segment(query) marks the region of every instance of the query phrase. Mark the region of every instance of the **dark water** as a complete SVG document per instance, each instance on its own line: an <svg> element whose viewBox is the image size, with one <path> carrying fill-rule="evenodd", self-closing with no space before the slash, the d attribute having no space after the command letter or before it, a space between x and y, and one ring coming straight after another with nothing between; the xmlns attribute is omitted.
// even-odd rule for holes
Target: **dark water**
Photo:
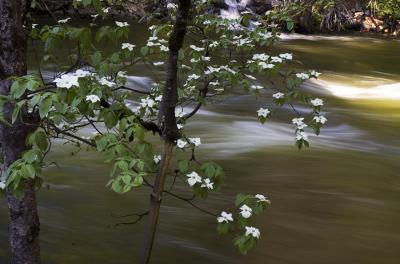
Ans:
<svg viewBox="0 0 400 264"><path fill-rule="evenodd" d="M191 134L203 138L198 157L203 160L213 159L226 169L228 179L226 187L206 201L198 201L201 206L217 212L232 206L233 197L240 192L268 194L273 202L267 212L252 223L262 231L258 247L245 257L241 256L231 244L232 237L219 237L215 231L216 220L170 197L164 199L154 253L153 263L234 263L303 264L317 263L398 264L400 259L400 42L396 41L354 37L309 37L297 35L285 37L279 46L280 50L294 53L296 59L303 61L305 68L314 68L324 73L320 81L307 84L305 88L325 99L328 124L319 138L311 137L312 146L309 150L297 151L294 146L289 112L284 110L271 123L261 126L254 116L259 106L265 106L265 101L242 95L229 95L226 102L207 106L187 127ZM148 203L148 189L135 190L126 195L117 195L105 187L110 170L98 154L84 152L71 156L71 148L58 143L48 159L59 164L45 170L44 177L50 187L42 189L39 194L39 210L42 224L41 241L44 264L85 264L89 263L110 264L136 263L144 236L145 221L132 225L114 226L120 222L129 222L135 218L117 218L118 215L145 211ZM0 263L6 263L8 258L5 200L0 199ZM144 28L137 28L131 42L138 43L145 39ZM142 67L138 67L129 74L145 77L150 74ZM177 183L176 192L189 195L183 183ZM135 78L144 85L147 79Z"/></svg>

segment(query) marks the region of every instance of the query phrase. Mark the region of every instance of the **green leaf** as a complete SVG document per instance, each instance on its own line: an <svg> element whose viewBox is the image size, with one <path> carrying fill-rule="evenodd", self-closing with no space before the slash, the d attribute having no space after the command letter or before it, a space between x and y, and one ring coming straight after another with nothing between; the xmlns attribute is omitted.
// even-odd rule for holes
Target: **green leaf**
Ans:
<svg viewBox="0 0 400 264"><path fill-rule="evenodd" d="M118 121L116 116L112 110L108 110L110 111L106 111L104 115L104 121L107 128L110 129L114 127L117 123Z"/></svg>
<svg viewBox="0 0 400 264"><path fill-rule="evenodd" d="M48 143L47 135L42 131L37 131L35 134L35 142L36 144L39 148L41 150L44 152L45 151L48 149L49 141Z"/></svg>
<svg viewBox="0 0 400 264"><path fill-rule="evenodd" d="M139 176L136 176L132 185L134 187L140 187L143 183L143 178L140 174Z"/></svg>
<svg viewBox="0 0 400 264"><path fill-rule="evenodd" d="M95 38L97 42L100 42L104 37L105 36L107 35L110 28L109 26L104 26L102 27L97 30Z"/></svg>
<svg viewBox="0 0 400 264"><path fill-rule="evenodd" d="M179 160L178 163L178 167L180 172L183 173L187 172L189 168L189 164L187 160Z"/></svg>
<svg viewBox="0 0 400 264"><path fill-rule="evenodd" d="M135 134L136 138L142 141L143 141L145 136L145 132L144 128L140 125L137 124L134 129L135 129Z"/></svg>
<svg viewBox="0 0 400 264"><path fill-rule="evenodd" d="M27 88L25 80L21 79L23 80L18 80L14 81L11 87L11 94L12 94L14 98L20 98L25 92Z"/></svg>
<svg viewBox="0 0 400 264"><path fill-rule="evenodd" d="M16 120L19 114L20 110L20 107L17 103L14 107L12 114L12 124L15 123Z"/></svg>
<svg viewBox="0 0 400 264"><path fill-rule="evenodd" d="M126 174L122 176L122 181L127 185L129 185L131 183L131 179L132 179L130 174Z"/></svg>
<svg viewBox="0 0 400 264"><path fill-rule="evenodd" d="M49 96L45 98L40 105L39 110L39 114L41 118L43 118L47 115L51 108L53 102L51 96Z"/></svg>

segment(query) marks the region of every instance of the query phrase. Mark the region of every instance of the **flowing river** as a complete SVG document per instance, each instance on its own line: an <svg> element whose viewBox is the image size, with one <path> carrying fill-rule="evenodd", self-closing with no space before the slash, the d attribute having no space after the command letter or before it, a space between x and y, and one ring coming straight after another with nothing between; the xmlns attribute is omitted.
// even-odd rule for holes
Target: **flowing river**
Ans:
<svg viewBox="0 0 400 264"><path fill-rule="evenodd" d="M205 201L196 201L202 207L218 212L230 207L235 196L239 192L268 194L272 202L266 213L255 219L254 226L260 227L262 233L258 246L245 257L240 255L234 247L230 236L219 236L216 232L216 219L170 197L164 198L152 263L229 264L270 264L351 263L364 264L371 263L398 264L400 257L400 41L352 36L321 36L283 35L278 50L291 53L304 64L304 69L316 69L322 73L320 80L306 83L304 88L325 100L328 123L319 137L311 137L311 148L298 151L293 143L293 129L289 123L293 114L286 110L281 111L272 121L262 125L257 122L255 111L271 102L240 94L230 94L226 101L206 106L187 126L192 135L201 137L203 143L197 156L203 160L214 160L225 168L228 179L225 187ZM144 187L124 195L118 195L105 187L110 170L99 155L85 151L72 155L73 149L58 142L48 158L58 164L44 170L46 185L38 194L41 223L41 241L43 264L121 264L136 263L144 237L145 219L134 225L116 225L117 223L134 221L135 217L119 218L123 214L144 212L148 204L148 189ZM8 257L6 204L4 199L0 199L0 263L7 263ZM138 26L131 42L136 44L145 43L146 29ZM134 76L151 77L144 67L139 67L129 73ZM185 184L179 183L174 190L183 195L191 194ZM147 78L131 77L137 84L146 86Z"/></svg>

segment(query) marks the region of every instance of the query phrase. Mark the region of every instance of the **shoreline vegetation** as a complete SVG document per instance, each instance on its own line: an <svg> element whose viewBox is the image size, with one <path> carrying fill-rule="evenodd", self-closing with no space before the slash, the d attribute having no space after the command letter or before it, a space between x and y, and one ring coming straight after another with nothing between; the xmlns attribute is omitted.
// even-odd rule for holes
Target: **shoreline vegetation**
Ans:
<svg viewBox="0 0 400 264"><path fill-rule="evenodd" d="M282 25L293 24L293 28L286 27L286 31L307 34L339 34L360 33L372 36L379 36L395 38L400 38L400 3L395 0L345 0L285 0L281 1L273 0L251 0L246 7L246 9L258 14L263 14L267 12L274 12L279 13L282 18ZM158 18L162 19L168 16L167 4L174 0L130 0L128 1L123 1L121 6L110 8L109 14L115 17L128 17L134 19L142 19L148 14ZM49 10L56 16L69 16L85 18L95 13L95 10L90 8L82 8L74 9L72 5L72 0L46 0L38 2L39 10L37 16L48 16ZM214 0L214 9L208 10L212 13L219 13L220 9L224 9L228 8L224 0Z"/></svg>

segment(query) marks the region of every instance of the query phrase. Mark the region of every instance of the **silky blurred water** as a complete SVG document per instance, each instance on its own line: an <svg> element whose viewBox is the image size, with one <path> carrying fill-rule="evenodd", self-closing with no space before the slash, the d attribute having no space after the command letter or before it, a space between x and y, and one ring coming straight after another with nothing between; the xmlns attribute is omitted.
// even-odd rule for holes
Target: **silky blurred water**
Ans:
<svg viewBox="0 0 400 264"><path fill-rule="evenodd" d="M289 109L282 109L271 122L261 125L256 120L255 112L259 107L270 105L267 94L256 100L253 96L234 94L227 96L226 101L208 105L188 124L187 129L192 135L201 137L203 142L197 155L200 160L213 160L224 166L228 179L225 187L205 201L198 200L199 205L217 212L231 207L235 196L238 192L267 194L272 202L266 213L254 220L253 224L263 231L258 246L245 257L241 256L232 245L233 236L221 237L216 234L216 220L171 197L164 198L152 263L192 263L301 264L317 263L398 264L400 259L400 110L400 41L358 37L285 35L278 47L278 51L293 52L296 60L302 61L305 69L316 69L324 74L319 81L306 83L304 88L317 96L323 97L326 103L325 113L329 121L319 137L311 137L311 148L298 151L293 144L293 129L289 123L293 115ZM136 263L144 237L145 220L135 225L115 226L120 222L129 222L135 218L118 218L119 215L146 211L148 203L148 189L142 188L121 196L104 187L109 178L109 169L98 154L85 151L72 155L73 149L56 141L48 159L58 164L45 169L44 176L48 188L43 188L38 194L41 223L41 242L43 263L50 264L115 264ZM0 199L0 263L7 263L8 258L6 202ZM131 81L144 86L152 80L138 77L151 77L144 67L136 67L131 73ZM145 27L136 27L131 43L142 43L145 38ZM179 181L174 190L183 195L190 195L188 188Z"/></svg>

